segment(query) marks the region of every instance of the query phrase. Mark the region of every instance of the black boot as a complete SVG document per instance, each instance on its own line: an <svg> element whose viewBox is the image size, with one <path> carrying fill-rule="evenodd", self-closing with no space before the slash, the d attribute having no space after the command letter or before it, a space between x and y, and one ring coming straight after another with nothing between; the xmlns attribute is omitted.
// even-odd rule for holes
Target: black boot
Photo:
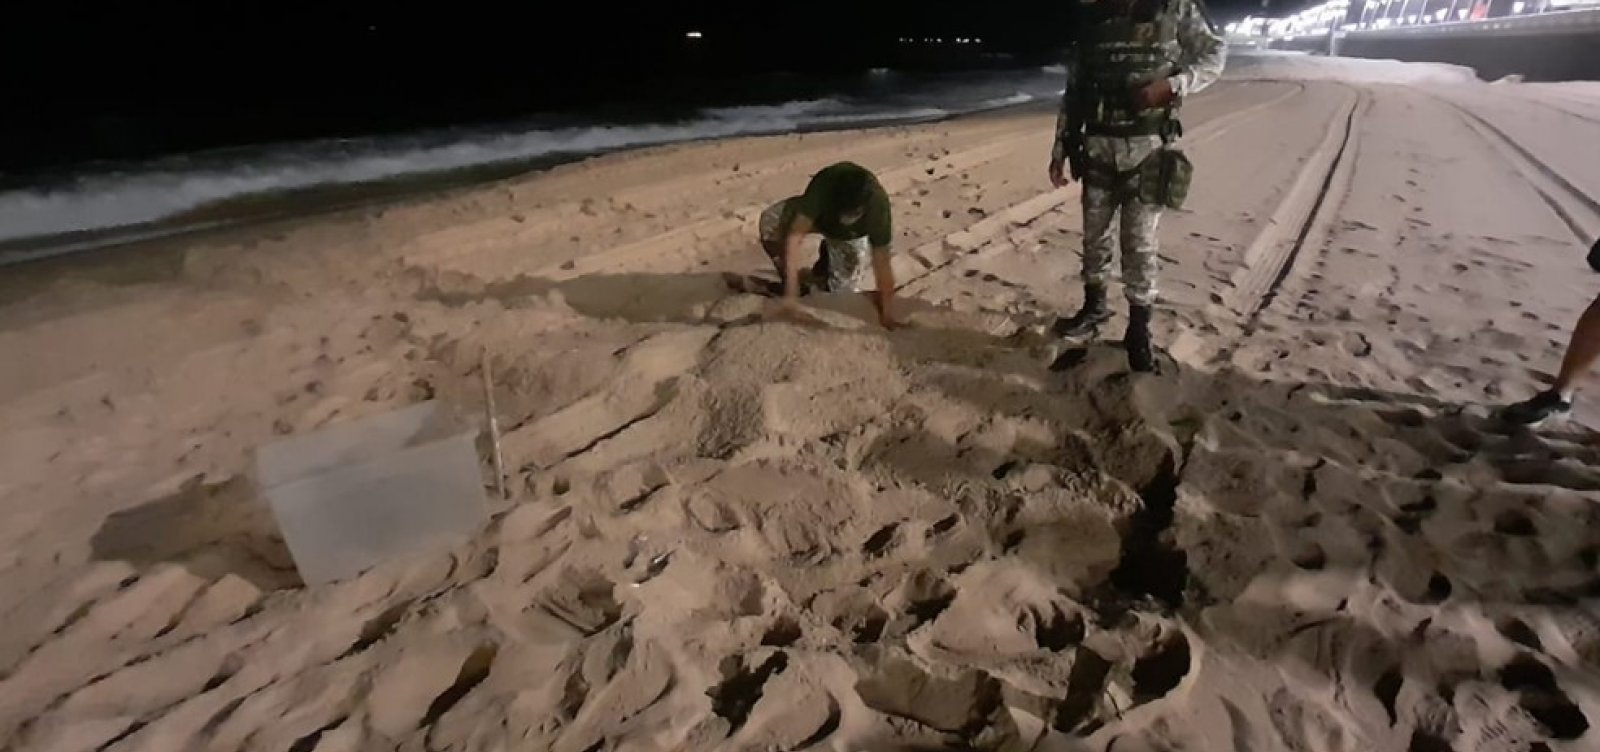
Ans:
<svg viewBox="0 0 1600 752"><path fill-rule="evenodd" d="M1085 285L1084 301L1081 309L1069 318L1058 318L1051 328L1056 335L1064 337L1077 337L1090 334L1113 316L1106 303L1106 291L1104 287Z"/></svg>
<svg viewBox="0 0 1600 752"><path fill-rule="evenodd" d="M1151 345L1149 328L1151 309L1148 305L1132 304L1130 308L1130 314L1128 326L1124 339L1124 344L1128 357L1129 365L1132 371L1142 373L1155 372L1156 366Z"/></svg>

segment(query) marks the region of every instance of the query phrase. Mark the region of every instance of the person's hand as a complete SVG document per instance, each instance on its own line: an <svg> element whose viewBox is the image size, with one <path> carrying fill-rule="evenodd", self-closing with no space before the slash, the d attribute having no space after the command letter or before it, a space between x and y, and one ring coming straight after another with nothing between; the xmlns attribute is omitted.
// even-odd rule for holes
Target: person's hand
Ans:
<svg viewBox="0 0 1600 752"><path fill-rule="evenodd" d="M1049 165L1048 172L1050 182L1054 187L1059 188L1066 186L1070 181L1065 171L1066 166L1064 161L1056 160L1052 160Z"/></svg>
<svg viewBox="0 0 1600 752"><path fill-rule="evenodd" d="M1166 78L1159 78L1149 84L1137 90L1134 95L1135 104L1142 109L1148 109L1164 107L1171 103L1176 97L1176 93L1172 87L1170 79Z"/></svg>

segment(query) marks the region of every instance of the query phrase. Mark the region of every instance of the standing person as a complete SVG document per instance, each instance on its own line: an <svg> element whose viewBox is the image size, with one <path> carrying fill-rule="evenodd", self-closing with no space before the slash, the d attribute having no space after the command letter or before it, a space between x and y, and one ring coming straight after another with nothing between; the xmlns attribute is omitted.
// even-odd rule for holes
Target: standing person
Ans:
<svg viewBox="0 0 1600 752"><path fill-rule="evenodd" d="M1132 370L1144 372L1155 370L1149 335L1150 312L1157 299L1158 223L1164 205L1178 205L1187 189L1188 163L1171 145L1182 133L1176 114L1185 97L1198 93L1220 77L1225 61L1225 42L1212 28L1200 0L1084 0L1083 32L1071 56L1049 173L1055 187L1082 179L1084 304L1078 313L1057 320L1052 328L1060 336L1084 336L1111 318L1105 290L1118 231L1114 223L1119 213L1123 279L1131 313L1124 342Z"/></svg>
<svg viewBox="0 0 1600 752"><path fill-rule="evenodd" d="M1577 380L1587 374L1600 358L1600 297L1597 297L1582 314L1576 325L1557 376L1551 387L1522 402L1508 406L1499 413L1506 422L1524 425L1537 425L1548 419L1565 415L1571 411ZM1600 240L1596 240L1589 254L1589 263L1600 272Z"/></svg>
<svg viewBox="0 0 1600 752"><path fill-rule="evenodd" d="M812 177L803 194L780 201L763 212L758 223L762 246L777 268L782 283L783 307L791 313L799 311L801 246L806 235L821 234L817 260L811 270L810 286L829 292L856 292L863 259L870 254L876 289L873 299L880 323L889 330L900 326L890 309L896 285L891 265L892 220L888 195L870 171L854 163L840 162L825 168Z"/></svg>

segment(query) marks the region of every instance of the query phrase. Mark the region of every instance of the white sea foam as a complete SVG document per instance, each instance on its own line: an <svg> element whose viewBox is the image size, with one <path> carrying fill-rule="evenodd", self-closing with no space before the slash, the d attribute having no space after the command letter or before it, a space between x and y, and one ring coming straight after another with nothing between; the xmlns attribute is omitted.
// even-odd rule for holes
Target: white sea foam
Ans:
<svg viewBox="0 0 1600 752"><path fill-rule="evenodd" d="M1049 79L1035 75L1038 80L1004 88L1006 79L968 79L876 101L855 101L844 97L800 100L776 104L707 108L686 119L668 123L461 131L336 141L330 140L166 159L109 170L90 170L53 183L0 191L0 241L56 238L71 233L122 228L132 230L227 200L318 187L352 185L469 168L693 140L789 132L809 128L841 127L872 122L911 122L1022 103L1037 96L1017 89ZM41 255L23 249L0 255L0 263Z"/></svg>

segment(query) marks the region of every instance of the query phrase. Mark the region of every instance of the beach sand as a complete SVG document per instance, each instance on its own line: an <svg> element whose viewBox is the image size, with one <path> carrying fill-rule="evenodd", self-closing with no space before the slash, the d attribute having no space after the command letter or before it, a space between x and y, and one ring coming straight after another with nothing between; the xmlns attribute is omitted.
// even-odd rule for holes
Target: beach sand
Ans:
<svg viewBox="0 0 1600 752"><path fill-rule="evenodd" d="M1079 192L1044 182L1054 114L1023 110L925 125L691 144L610 155L461 192L8 267L0 279L0 750L904 750L1585 750L1600 743L1600 456L1590 413L1534 433L1499 426L1490 410L1540 389L1556 368L1572 322L1600 288L1583 255L1600 230L1600 94L1592 87L1471 84L1448 68L1297 60L1248 68L1188 104L1186 146L1199 167L1189 206L1163 219L1162 374L1128 375L1115 321L1100 342L1076 345L1044 337L1044 324L1079 303ZM383 564L346 583L304 588L251 477L254 448L281 437L435 398L467 417L483 413L478 367L488 352L512 489L483 530L457 547ZM720 274L765 272L753 235L756 214L838 159L872 167L894 197L903 332L879 330L864 297L812 299L823 327L768 322L768 300L728 292Z"/></svg>

